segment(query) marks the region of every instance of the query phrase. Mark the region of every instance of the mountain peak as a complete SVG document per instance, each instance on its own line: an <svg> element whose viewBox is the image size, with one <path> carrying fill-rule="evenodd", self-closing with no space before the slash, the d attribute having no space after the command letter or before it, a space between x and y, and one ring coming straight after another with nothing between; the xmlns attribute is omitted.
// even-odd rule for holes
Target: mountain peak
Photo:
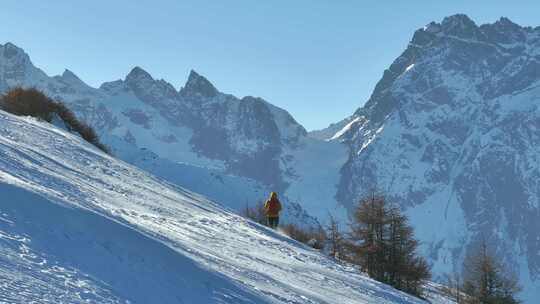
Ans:
<svg viewBox="0 0 540 304"><path fill-rule="evenodd" d="M498 21L495 22L492 26L498 30L498 31L507 33L510 32L517 32L522 30L523 28L509 19L505 17L501 17Z"/></svg>
<svg viewBox="0 0 540 304"><path fill-rule="evenodd" d="M72 85L83 86L87 86L78 76L68 69L65 69L62 75L54 76L55 79L58 79L63 82Z"/></svg>
<svg viewBox="0 0 540 304"><path fill-rule="evenodd" d="M10 42L6 42L3 46L4 48L9 49L16 50L20 52L24 52L21 48Z"/></svg>
<svg viewBox="0 0 540 304"><path fill-rule="evenodd" d="M503 17L500 18L496 23L496 24L498 23L504 25L517 26L515 25L519 26L508 18L503 16Z"/></svg>
<svg viewBox="0 0 540 304"><path fill-rule="evenodd" d="M70 70L69 69L65 69L62 75L62 78L68 80L72 80L81 81L81 79L75 74Z"/></svg>
<svg viewBox="0 0 540 304"><path fill-rule="evenodd" d="M126 77L125 80L125 84L133 89L139 89L148 88L153 84L154 80L150 74L140 67L136 65L130 72Z"/></svg>
<svg viewBox="0 0 540 304"><path fill-rule="evenodd" d="M453 25L451 26L462 25L476 25L473 20L469 18L466 14L456 14L445 17L443 20L441 25L446 26Z"/></svg>
<svg viewBox="0 0 540 304"><path fill-rule="evenodd" d="M8 42L3 45L0 44L0 51L4 51L2 52L1 52L5 58L10 59L16 57L24 58L29 60L29 57L22 48L19 47L10 42Z"/></svg>
<svg viewBox="0 0 540 304"><path fill-rule="evenodd" d="M218 91L211 82L204 77L199 74L194 70L191 70L187 81L185 85L181 90L181 93L195 94L199 94L206 97L213 97L217 95Z"/></svg>
<svg viewBox="0 0 540 304"><path fill-rule="evenodd" d="M456 14L451 16L444 18L441 24L442 30L445 34L465 39L478 39L481 35L479 28L474 21L470 19L467 15L463 14Z"/></svg>
<svg viewBox="0 0 540 304"><path fill-rule="evenodd" d="M482 31L484 32L487 38L491 41L498 43L509 44L520 41L525 41L526 30L524 28L505 17L501 17L499 20L492 24L486 24L481 26Z"/></svg>
<svg viewBox="0 0 540 304"><path fill-rule="evenodd" d="M190 73L188 77L188 81L194 79L201 77L204 77L202 76L193 69L192 70L191 68Z"/></svg>
<svg viewBox="0 0 540 304"><path fill-rule="evenodd" d="M482 35L478 26L466 14L456 14L444 18L441 23L436 22L432 22L415 32L411 41L412 45L426 45L430 43L435 36L440 34L445 35L453 36L465 39L479 39Z"/></svg>
<svg viewBox="0 0 540 304"><path fill-rule="evenodd" d="M141 80L153 80L152 76L147 72L139 66L135 66L126 77L125 80L127 83L135 81L139 82Z"/></svg>

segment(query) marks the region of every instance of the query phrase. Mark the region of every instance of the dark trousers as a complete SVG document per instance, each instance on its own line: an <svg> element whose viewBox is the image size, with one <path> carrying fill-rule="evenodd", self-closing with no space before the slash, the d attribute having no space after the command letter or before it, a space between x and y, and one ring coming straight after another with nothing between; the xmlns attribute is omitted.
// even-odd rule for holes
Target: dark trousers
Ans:
<svg viewBox="0 0 540 304"><path fill-rule="evenodd" d="M278 227L279 223L279 217L267 217L268 225L270 228L275 229Z"/></svg>

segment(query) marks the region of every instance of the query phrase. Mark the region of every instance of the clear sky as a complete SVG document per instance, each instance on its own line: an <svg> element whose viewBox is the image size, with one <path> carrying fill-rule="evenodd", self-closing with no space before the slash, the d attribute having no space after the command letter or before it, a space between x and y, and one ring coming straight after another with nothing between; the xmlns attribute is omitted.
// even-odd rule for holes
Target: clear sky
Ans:
<svg viewBox="0 0 540 304"><path fill-rule="evenodd" d="M259 96L276 105L286 109L309 130L321 128L345 118L365 103L384 70L403 51L415 30L432 21L440 22L444 16L464 12L479 24L495 21L504 15L520 25L539 26L540 1L505 0L473 1L454 0L450 1L390 0L385 1L309 0L257 1L225 0L153 0L93 0L89 1L57 0L2 0L0 11L0 43L11 42L25 49L30 55L34 63L50 75L61 74L65 68L72 70L84 81L93 86L98 86L103 82L123 78L135 66L141 66L156 78L163 78L179 88L185 83L189 70L193 69L205 76L220 90L241 97L247 95Z"/></svg>

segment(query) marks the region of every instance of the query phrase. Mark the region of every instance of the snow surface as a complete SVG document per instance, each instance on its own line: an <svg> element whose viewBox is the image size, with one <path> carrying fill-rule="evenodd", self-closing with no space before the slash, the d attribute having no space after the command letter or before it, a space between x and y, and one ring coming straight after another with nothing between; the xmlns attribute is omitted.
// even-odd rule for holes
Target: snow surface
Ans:
<svg viewBox="0 0 540 304"><path fill-rule="evenodd" d="M339 138L342 136L351 129L352 125L356 123L362 119L360 117L356 117L344 127L333 135L329 140L334 140Z"/></svg>
<svg viewBox="0 0 540 304"><path fill-rule="evenodd" d="M292 161L289 165L293 168L293 176L286 180L289 184L287 191L287 195L291 201L301 203L302 208L309 211L310 215L314 216L324 225L331 215L343 223L348 223L348 217L347 210L335 201L336 188L340 180L340 176L339 171L348 158L348 151L345 145L337 141L327 142L307 137L302 140L301 148L286 151L291 157Z"/></svg>
<svg viewBox="0 0 540 304"><path fill-rule="evenodd" d="M323 129L317 130L315 130L308 132L308 136L315 139L327 141L331 139L335 134L341 130L355 118L355 116L350 116L336 123L332 123L327 127Z"/></svg>
<svg viewBox="0 0 540 304"><path fill-rule="evenodd" d="M0 111L0 191L2 199L0 206L0 303L383 303L424 303L422 301L367 278L354 269L336 264L333 260L286 237L242 218L203 197L160 180L132 166L102 153L76 136L31 118L20 118Z"/></svg>
<svg viewBox="0 0 540 304"><path fill-rule="evenodd" d="M405 72L406 72L413 68L414 66L414 64L409 65L407 68L406 66Z"/></svg>

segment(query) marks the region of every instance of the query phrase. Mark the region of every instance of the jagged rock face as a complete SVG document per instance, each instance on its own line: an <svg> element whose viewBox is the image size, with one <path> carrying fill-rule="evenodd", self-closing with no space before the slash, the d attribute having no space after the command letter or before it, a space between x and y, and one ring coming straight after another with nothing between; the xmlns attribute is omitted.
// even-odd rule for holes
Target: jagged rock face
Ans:
<svg viewBox="0 0 540 304"><path fill-rule="evenodd" d="M277 109L290 117L290 125L286 128L294 128L296 132L289 134L282 133L272 109L276 109L261 99L252 97L246 97L239 99L231 95L221 93L206 79L192 70L185 86L178 92L169 84L162 80L153 80L150 75L139 68L135 68L126 78L123 85L141 100L156 109L172 125L189 128L193 133L190 143L196 153L206 158L222 161L230 173L255 179L280 191L286 189L280 169L281 148L289 142L296 142L300 136L305 136L306 132L290 115L281 109ZM263 163L265 168L260 168Z"/></svg>
<svg viewBox="0 0 540 304"><path fill-rule="evenodd" d="M10 43L8 43L1 47L0 52L0 56L3 62L6 62L6 64L1 65L0 75L0 89L4 90L9 87L16 83L25 81L28 76L29 72L27 68L30 61L28 56L18 48Z"/></svg>
<svg viewBox="0 0 540 304"><path fill-rule="evenodd" d="M540 113L540 28L523 28L504 18L493 24L478 26L463 14L446 18L442 23L432 23L416 32L407 49L384 73L368 102L353 115L357 121L339 138L350 145L351 153L347 165L343 167L338 199L350 209L359 198L373 190L385 192L407 209L437 272L451 271L453 265L458 265L473 243L485 238L521 276L527 282L526 294L538 294L540 280L532 283L540 273Z"/></svg>

